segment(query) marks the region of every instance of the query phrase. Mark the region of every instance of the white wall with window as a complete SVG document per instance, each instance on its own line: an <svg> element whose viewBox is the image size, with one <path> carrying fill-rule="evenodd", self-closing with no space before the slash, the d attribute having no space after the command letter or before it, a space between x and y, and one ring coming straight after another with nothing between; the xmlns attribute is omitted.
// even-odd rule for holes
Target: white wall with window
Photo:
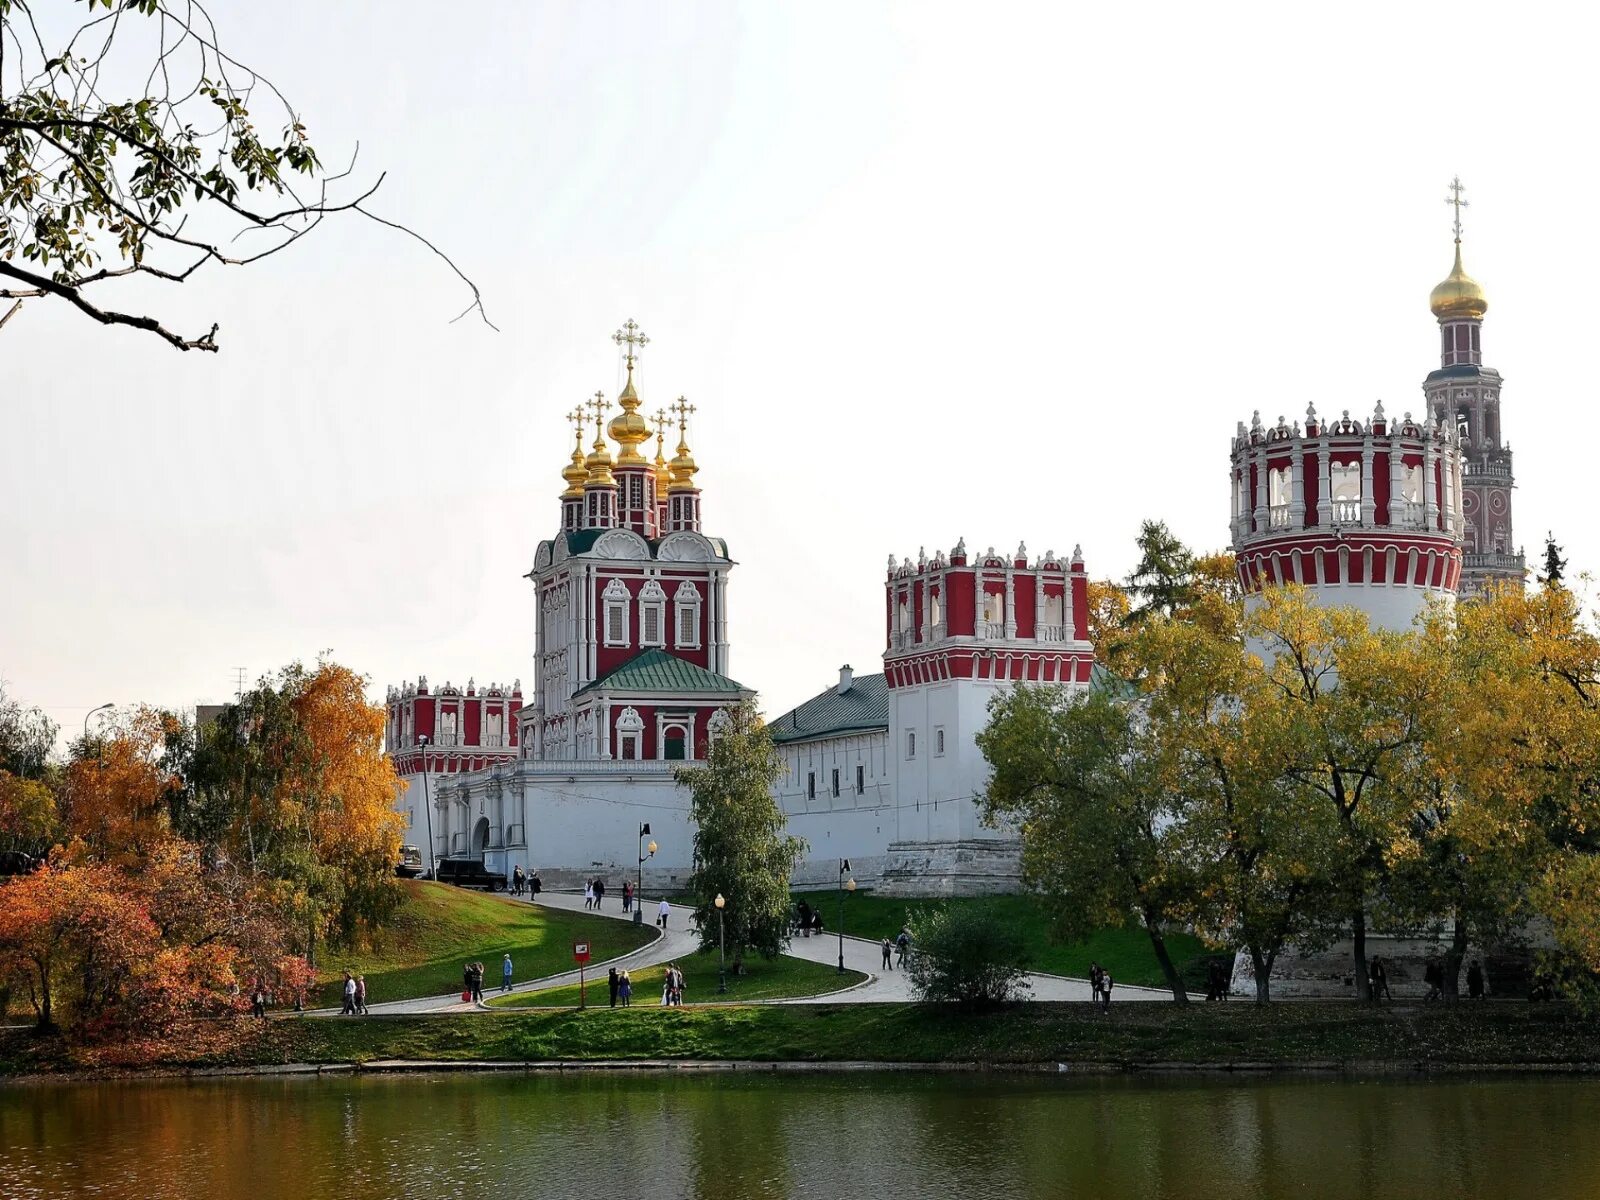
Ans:
<svg viewBox="0 0 1600 1200"><path fill-rule="evenodd" d="M666 631L665 627L667 596L657 579L649 579L641 590L638 603L639 612L640 646L666 646Z"/></svg>
<svg viewBox="0 0 1600 1200"><path fill-rule="evenodd" d="M612 579L606 586L602 594L601 608L604 615L603 641L606 646L626 646L630 644L630 612L632 597L626 585L619 579Z"/></svg>

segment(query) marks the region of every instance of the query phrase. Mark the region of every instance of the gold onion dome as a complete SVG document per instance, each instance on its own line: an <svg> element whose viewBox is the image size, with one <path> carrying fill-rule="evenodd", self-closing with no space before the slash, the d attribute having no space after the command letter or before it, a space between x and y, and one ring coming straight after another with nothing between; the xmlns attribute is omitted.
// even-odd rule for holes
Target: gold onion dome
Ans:
<svg viewBox="0 0 1600 1200"><path fill-rule="evenodd" d="M698 467L694 460L684 437L680 439L676 456L669 465L670 476L669 491L694 490L693 476L698 472Z"/></svg>
<svg viewBox="0 0 1600 1200"><path fill-rule="evenodd" d="M583 494L583 486L587 478L588 472L586 461L582 449L582 432L580 427L577 432L576 444L569 465L560 472L568 487L562 494L562 498L581 498Z"/></svg>
<svg viewBox="0 0 1600 1200"><path fill-rule="evenodd" d="M1487 300L1482 286L1464 272L1459 239L1456 243L1454 264L1450 275L1433 289L1430 296L1430 309L1439 321L1462 318L1481 319L1487 311Z"/></svg>
<svg viewBox="0 0 1600 1200"><path fill-rule="evenodd" d="M640 402L634 387L632 375L632 363L630 359L626 386L618 399L623 412L609 422L608 431L612 439L618 442L621 448L617 461L618 465L631 465L646 464L647 460L640 454L638 447L648 439L651 432L645 419L637 412Z"/></svg>
<svg viewBox="0 0 1600 1200"><path fill-rule="evenodd" d="M596 437L591 453L587 456L586 463L587 474L586 487L606 487L615 486L615 480L611 473L612 462L607 445L599 430L597 421Z"/></svg>

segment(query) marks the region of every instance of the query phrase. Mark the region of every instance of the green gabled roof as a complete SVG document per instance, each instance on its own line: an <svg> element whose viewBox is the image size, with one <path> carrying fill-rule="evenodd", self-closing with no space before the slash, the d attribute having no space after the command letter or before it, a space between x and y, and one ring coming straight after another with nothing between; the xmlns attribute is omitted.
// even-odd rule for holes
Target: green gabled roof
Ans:
<svg viewBox="0 0 1600 1200"><path fill-rule="evenodd" d="M657 647L645 650L579 690L576 696L602 689L634 693L710 693L737 694L748 690L735 681L683 659L675 657Z"/></svg>
<svg viewBox="0 0 1600 1200"><path fill-rule="evenodd" d="M853 677L851 686L842 693L832 687L772 721L767 727L775 743L782 743L847 733L887 729L889 712L889 691L885 675L879 674Z"/></svg>

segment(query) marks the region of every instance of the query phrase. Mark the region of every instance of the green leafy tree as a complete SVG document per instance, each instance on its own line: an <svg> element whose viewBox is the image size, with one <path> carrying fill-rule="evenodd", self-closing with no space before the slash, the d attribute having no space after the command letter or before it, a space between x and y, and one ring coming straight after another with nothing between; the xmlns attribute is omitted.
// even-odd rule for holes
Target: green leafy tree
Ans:
<svg viewBox="0 0 1600 1200"><path fill-rule="evenodd" d="M980 800L987 820L1015 824L1022 831L1022 871L1026 885L1047 900L1054 936L1064 941L1081 940L1102 929L1135 919L1145 931L1176 1003L1187 1003L1187 992L1166 947L1166 936L1179 926L1198 889L1185 867L1179 798L1170 790L1163 745L1150 732L1134 704L1103 690L1076 698L1055 687L1017 687L991 700L988 723L976 742L993 770Z"/></svg>
<svg viewBox="0 0 1600 1200"><path fill-rule="evenodd" d="M1021 929L989 912L964 905L913 910L908 921L915 943L907 966L914 993L925 1002L952 1002L970 1009L984 1009L1023 998L1029 987L1026 977L1028 955Z"/></svg>
<svg viewBox="0 0 1600 1200"><path fill-rule="evenodd" d="M137 276L179 286L211 266L246 266L280 252L318 228L326 218L354 213L417 237L367 207L383 178L351 187L355 156L343 170L327 170L298 113L272 82L228 53L207 10L191 0L81 0L78 21L38 21L35 9L69 10L69 4L0 0L0 301L0 327L30 298L62 301L99 323L145 331L182 350L216 351L218 326L199 336L173 331L152 315L107 307L99 298L109 280ZM469 311L483 311L476 287L450 264L473 294ZM133 80L144 81L139 90L117 94Z"/></svg>
<svg viewBox="0 0 1600 1200"><path fill-rule="evenodd" d="M1555 541L1552 532L1547 534L1544 555L1544 569L1542 574L1538 576L1538 582L1545 587L1561 587L1564 578L1568 560L1562 556L1562 549Z"/></svg>
<svg viewBox="0 0 1600 1200"><path fill-rule="evenodd" d="M23 778L40 778L44 775L59 729L40 708L25 706L6 694L4 687L0 684L0 769Z"/></svg>
<svg viewBox="0 0 1600 1200"><path fill-rule="evenodd" d="M1146 520L1142 523L1137 542L1140 560L1125 582L1125 588L1133 602L1128 614L1128 622L1136 624L1158 614L1171 617L1193 603L1196 587L1196 559L1192 551L1179 540L1163 522Z"/></svg>
<svg viewBox="0 0 1600 1200"><path fill-rule="evenodd" d="M695 824L694 869L689 881L702 948L717 947L719 924L715 899L720 893L725 901L722 917L727 947L738 969L747 950L770 959L788 944L790 875L805 853L805 840L785 833L785 820L771 790L783 770L781 759L753 703L744 702L727 710L729 723L708 749L704 766L676 768L675 781L692 792L691 815Z"/></svg>

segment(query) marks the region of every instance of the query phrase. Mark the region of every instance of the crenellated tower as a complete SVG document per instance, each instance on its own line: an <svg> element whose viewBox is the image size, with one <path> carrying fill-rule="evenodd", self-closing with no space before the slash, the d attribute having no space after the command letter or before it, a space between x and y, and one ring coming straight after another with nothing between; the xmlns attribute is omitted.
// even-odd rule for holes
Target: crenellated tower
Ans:
<svg viewBox="0 0 1600 1200"><path fill-rule="evenodd" d="M1461 582L1462 464L1454 428L1434 420L1390 419L1380 401L1369 420L1352 419L1347 409L1339 420L1325 421L1308 406L1306 424L1264 426L1257 412L1248 428L1241 422L1232 443L1232 541L1240 581L1248 598L1270 584L1301 583L1326 602L1364 609L1375 627L1407 629L1432 598L1453 599Z"/></svg>
<svg viewBox="0 0 1600 1200"><path fill-rule="evenodd" d="M1430 294L1430 308L1441 329L1441 365L1423 381L1428 410L1435 420L1456 430L1463 462L1463 595L1475 594L1491 583L1522 583L1525 577L1525 559L1513 540L1511 492L1514 486L1510 445L1502 441L1500 402L1502 380L1498 371L1482 366L1482 323L1488 307L1483 288L1463 270L1460 209L1469 203L1461 198L1462 186L1458 177L1451 184L1455 242L1454 261L1450 274Z"/></svg>

